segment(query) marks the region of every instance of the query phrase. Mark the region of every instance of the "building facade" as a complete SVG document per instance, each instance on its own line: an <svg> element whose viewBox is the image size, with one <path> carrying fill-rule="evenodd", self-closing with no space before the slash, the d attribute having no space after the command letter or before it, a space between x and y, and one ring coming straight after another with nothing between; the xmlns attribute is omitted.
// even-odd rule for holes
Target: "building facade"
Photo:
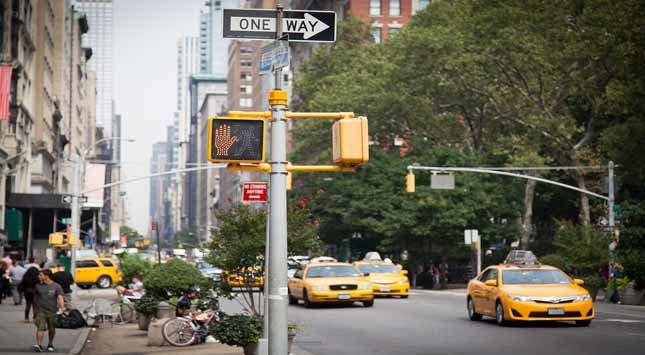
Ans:
<svg viewBox="0 0 645 355"><path fill-rule="evenodd" d="M223 38L223 9L233 9L241 7L242 1L238 0L206 0L205 7L200 14L199 43L200 48L199 53L200 56L199 73L217 75L221 77L226 77L228 68L227 63L227 51L230 40Z"/></svg>
<svg viewBox="0 0 645 355"><path fill-rule="evenodd" d="M97 125L105 128L104 134L107 136L112 136L112 127L114 111L113 84L113 28L114 24L113 15L113 0L75 0L77 10L87 15L89 26L92 30L83 38L85 46L93 49L94 54L92 60L89 61L89 67L97 74L97 102L96 115Z"/></svg>

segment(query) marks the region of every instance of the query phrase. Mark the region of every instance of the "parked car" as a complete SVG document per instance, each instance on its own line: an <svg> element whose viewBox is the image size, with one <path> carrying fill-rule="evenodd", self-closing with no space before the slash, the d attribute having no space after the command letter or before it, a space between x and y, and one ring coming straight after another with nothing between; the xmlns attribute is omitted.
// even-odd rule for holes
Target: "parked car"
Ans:
<svg viewBox="0 0 645 355"><path fill-rule="evenodd" d="M114 261L109 258L88 258L76 260L75 281L78 286L85 289L88 289L95 285L100 288L108 288L112 285L120 282L122 278Z"/></svg>
<svg viewBox="0 0 645 355"><path fill-rule="evenodd" d="M196 264L196 265L199 270L202 274L203 276L216 280L220 280L221 278L222 270L209 264L206 262L201 261Z"/></svg>

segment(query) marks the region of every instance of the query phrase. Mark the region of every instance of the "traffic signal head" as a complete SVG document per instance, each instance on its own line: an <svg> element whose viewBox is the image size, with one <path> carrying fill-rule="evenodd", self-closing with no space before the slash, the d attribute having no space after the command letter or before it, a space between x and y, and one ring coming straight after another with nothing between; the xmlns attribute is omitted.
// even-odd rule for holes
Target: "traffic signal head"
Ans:
<svg viewBox="0 0 645 355"><path fill-rule="evenodd" d="M410 170L406 176L406 192L411 193L415 192L415 176Z"/></svg>
<svg viewBox="0 0 645 355"><path fill-rule="evenodd" d="M369 150L368 143L369 139L368 132L368 122L366 117L360 117L358 118L349 118L341 119L335 122L332 128L333 152L333 159L335 164L357 165L365 163L369 160Z"/></svg>
<svg viewBox="0 0 645 355"><path fill-rule="evenodd" d="M251 118L211 117L209 120L207 155L209 161L215 163L231 163L229 162L259 163L264 161L265 127L265 121L261 118Z"/></svg>

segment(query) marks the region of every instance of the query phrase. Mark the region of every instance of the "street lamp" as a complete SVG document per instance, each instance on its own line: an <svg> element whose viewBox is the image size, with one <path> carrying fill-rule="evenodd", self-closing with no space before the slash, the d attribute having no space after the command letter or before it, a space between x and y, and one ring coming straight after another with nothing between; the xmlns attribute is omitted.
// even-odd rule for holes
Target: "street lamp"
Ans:
<svg viewBox="0 0 645 355"><path fill-rule="evenodd" d="M97 140L94 145L82 150L74 166L73 185L71 210L71 229L72 235L76 236L77 240L80 240L80 211L79 196L82 190L81 187L84 179L86 159L93 151L97 146L108 141L121 141L134 142L135 140L130 138L116 137L110 137ZM71 274L75 275L75 267L77 248L76 243L73 243L71 251Z"/></svg>

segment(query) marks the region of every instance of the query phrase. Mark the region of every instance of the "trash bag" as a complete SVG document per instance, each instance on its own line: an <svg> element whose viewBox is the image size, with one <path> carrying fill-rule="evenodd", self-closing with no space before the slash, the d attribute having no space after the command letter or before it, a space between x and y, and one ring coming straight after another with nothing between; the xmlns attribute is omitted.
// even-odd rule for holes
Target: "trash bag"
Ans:
<svg viewBox="0 0 645 355"><path fill-rule="evenodd" d="M78 310L74 309L67 312L62 313L57 315L56 324L56 328L71 329L75 329L87 326L87 324L81 313Z"/></svg>

